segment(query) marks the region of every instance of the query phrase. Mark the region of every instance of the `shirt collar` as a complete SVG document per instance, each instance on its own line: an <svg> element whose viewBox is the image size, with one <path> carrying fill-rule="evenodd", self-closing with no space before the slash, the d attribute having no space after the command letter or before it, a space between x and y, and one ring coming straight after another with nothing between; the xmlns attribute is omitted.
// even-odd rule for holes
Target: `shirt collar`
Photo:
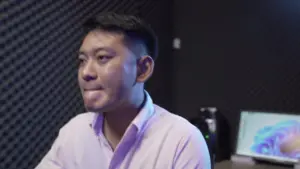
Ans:
<svg viewBox="0 0 300 169"><path fill-rule="evenodd" d="M138 114L133 120L128 127L132 126L133 124L137 129L138 133L140 133L143 129L144 126L150 118L154 113L154 107L153 102L148 92L146 91L145 90L146 100L146 101L144 105ZM90 126L94 129L95 133L98 135L102 132L103 120L103 114L101 113L94 113L93 117L90 122Z"/></svg>

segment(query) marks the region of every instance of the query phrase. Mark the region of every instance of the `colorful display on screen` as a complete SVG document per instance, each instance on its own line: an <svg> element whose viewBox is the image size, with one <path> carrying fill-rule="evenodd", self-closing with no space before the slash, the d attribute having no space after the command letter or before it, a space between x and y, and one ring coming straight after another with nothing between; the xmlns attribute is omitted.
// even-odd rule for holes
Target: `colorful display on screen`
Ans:
<svg viewBox="0 0 300 169"><path fill-rule="evenodd" d="M298 115L279 114L271 113L255 112L243 111L241 114L236 153L239 154L248 156L257 157L268 158L276 160L285 160L293 162L297 162L298 159L300 159L300 116Z"/></svg>

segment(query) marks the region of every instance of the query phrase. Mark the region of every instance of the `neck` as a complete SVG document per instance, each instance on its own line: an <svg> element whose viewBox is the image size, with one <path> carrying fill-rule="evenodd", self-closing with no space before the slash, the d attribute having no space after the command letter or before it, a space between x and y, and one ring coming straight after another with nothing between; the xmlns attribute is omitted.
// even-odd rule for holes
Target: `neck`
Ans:
<svg viewBox="0 0 300 169"><path fill-rule="evenodd" d="M123 136L126 130L135 117L136 117L140 110L143 106L146 99L144 92L141 92L143 93L133 96L136 98L123 104L116 109L112 111L104 113L104 117L103 130L104 134L107 138L113 148L115 148Z"/></svg>

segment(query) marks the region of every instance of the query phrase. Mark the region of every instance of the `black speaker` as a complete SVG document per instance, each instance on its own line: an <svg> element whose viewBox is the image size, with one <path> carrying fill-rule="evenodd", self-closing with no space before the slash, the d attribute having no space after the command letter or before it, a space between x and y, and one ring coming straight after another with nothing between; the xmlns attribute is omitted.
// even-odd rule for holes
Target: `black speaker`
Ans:
<svg viewBox="0 0 300 169"><path fill-rule="evenodd" d="M191 123L201 130L202 133L205 139L209 149L211 159L212 167L213 169L214 163L229 159L230 159L231 149L230 138L230 129L229 124L222 112L218 109L214 107L204 107L199 109L197 115L197 116L191 119L190 120Z"/></svg>
<svg viewBox="0 0 300 169"><path fill-rule="evenodd" d="M207 111L203 112L202 111L195 117L190 119L189 121L199 129L203 135L208 147L210 155L211 163L211 168L214 168L215 159L216 155L215 150L215 142L216 136L214 131L215 121L213 116L208 112Z"/></svg>
<svg viewBox="0 0 300 169"><path fill-rule="evenodd" d="M217 110L215 111L216 123L216 134L215 147L216 157L215 162L219 162L225 160L229 160L231 155L231 145L232 147L231 140L231 132L229 123L227 119L228 118L225 118L226 111L224 110Z"/></svg>

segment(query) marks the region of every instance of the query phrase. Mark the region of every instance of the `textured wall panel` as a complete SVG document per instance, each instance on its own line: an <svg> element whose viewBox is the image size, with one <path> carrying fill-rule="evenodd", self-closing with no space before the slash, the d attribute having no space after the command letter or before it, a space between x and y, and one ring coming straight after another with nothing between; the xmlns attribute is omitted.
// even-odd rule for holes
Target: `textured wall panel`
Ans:
<svg viewBox="0 0 300 169"><path fill-rule="evenodd" d="M37 1L37 0L6 0L0 2L0 106L0 169L26 169L33 168L49 149L60 127L73 116L84 111L81 98L77 84L77 71L76 54L83 34L80 29L80 25L89 17L101 11L114 11L133 14L142 14L148 18L152 8L158 4L147 0L139 1L128 0L124 1L108 0L92 0L80 1L58 0L54 1L50 0Z"/></svg>

